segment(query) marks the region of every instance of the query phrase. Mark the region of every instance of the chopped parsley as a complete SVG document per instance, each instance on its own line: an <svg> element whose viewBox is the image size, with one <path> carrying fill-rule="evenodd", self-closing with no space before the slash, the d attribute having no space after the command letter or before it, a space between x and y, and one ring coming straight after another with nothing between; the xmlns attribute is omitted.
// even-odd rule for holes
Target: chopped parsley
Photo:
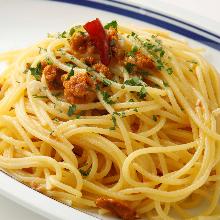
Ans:
<svg viewBox="0 0 220 220"><path fill-rule="evenodd" d="M138 112L138 109L136 108L132 109L136 112Z"/></svg>
<svg viewBox="0 0 220 220"><path fill-rule="evenodd" d="M72 67L66 79L67 80L69 80L73 75L74 77L74 72L73 67Z"/></svg>
<svg viewBox="0 0 220 220"><path fill-rule="evenodd" d="M160 57L163 57L165 53L165 51L164 50L160 50Z"/></svg>
<svg viewBox="0 0 220 220"><path fill-rule="evenodd" d="M53 121L57 122L61 121L57 118L54 118Z"/></svg>
<svg viewBox="0 0 220 220"><path fill-rule="evenodd" d="M103 99L106 103L111 104L109 105L116 103L110 99L110 95L105 91L102 92Z"/></svg>
<svg viewBox="0 0 220 220"><path fill-rule="evenodd" d="M163 81L163 83L164 87L168 87L169 86L167 82L165 81Z"/></svg>
<svg viewBox="0 0 220 220"><path fill-rule="evenodd" d="M41 47L37 47L39 48L39 54L40 54L43 52L41 51L45 51L46 53L47 49Z"/></svg>
<svg viewBox="0 0 220 220"><path fill-rule="evenodd" d="M138 95L140 99L144 99L145 98L147 93L146 88L145 86L142 86L140 92L139 91Z"/></svg>
<svg viewBox="0 0 220 220"><path fill-rule="evenodd" d="M31 73L31 75L33 75L34 76L36 80L40 81L40 80L42 73L42 67L41 62L39 62L36 67L36 68L31 67L30 69Z"/></svg>
<svg viewBox="0 0 220 220"><path fill-rule="evenodd" d="M117 115L120 116L120 112L113 112L113 115Z"/></svg>
<svg viewBox="0 0 220 220"><path fill-rule="evenodd" d="M103 78L103 81L102 81L104 85L109 86L111 85L111 81L106 78Z"/></svg>
<svg viewBox="0 0 220 220"><path fill-rule="evenodd" d="M131 36L133 37L137 37L137 34L135 32L131 32Z"/></svg>
<svg viewBox="0 0 220 220"><path fill-rule="evenodd" d="M132 77L134 78L131 78L125 81L124 84L132 86L140 86L144 83L143 82L140 78L136 77Z"/></svg>
<svg viewBox="0 0 220 220"><path fill-rule="evenodd" d="M126 117L126 115L124 111L120 111L122 112L113 112L113 115L117 115L123 118L124 117Z"/></svg>
<svg viewBox="0 0 220 220"><path fill-rule="evenodd" d="M60 92L56 92L58 93L52 93L53 96L58 97L63 94Z"/></svg>
<svg viewBox="0 0 220 220"><path fill-rule="evenodd" d="M146 77L147 76L151 74L147 71L145 70L139 70L138 73Z"/></svg>
<svg viewBox="0 0 220 220"><path fill-rule="evenodd" d="M114 20L104 26L105 29L109 29L111 27L117 29L117 27L118 25L116 20Z"/></svg>
<svg viewBox="0 0 220 220"><path fill-rule="evenodd" d="M47 96L39 95L35 95L37 94L31 96L34 98L47 98Z"/></svg>
<svg viewBox="0 0 220 220"><path fill-rule="evenodd" d="M116 126L116 117L115 117L113 112L112 118L113 126L108 129L113 130L115 130Z"/></svg>
<svg viewBox="0 0 220 220"><path fill-rule="evenodd" d="M64 31L57 36L60 38L66 38L67 37L67 33L68 32Z"/></svg>
<svg viewBox="0 0 220 220"><path fill-rule="evenodd" d="M126 115L124 111L121 112L121 116L122 118L126 117Z"/></svg>
<svg viewBox="0 0 220 220"><path fill-rule="evenodd" d="M130 62L126 63L125 68L126 69L128 73L132 73L132 72L134 68L135 64L129 63Z"/></svg>
<svg viewBox="0 0 220 220"><path fill-rule="evenodd" d="M46 61L48 65L52 65L53 63L48 56L46 59Z"/></svg>
<svg viewBox="0 0 220 220"><path fill-rule="evenodd" d="M156 66L158 70L162 70L164 67L164 65L161 59L159 57L156 61Z"/></svg>
<svg viewBox="0 0 220 220"><path fill-rule="evenodd" d="M173 73L173 69L171 68L167 68L166 70L169 75L171 75Z"/></svg>
<svg viewBox="0 0 220 220"><path fill-rule="evenodd" d="M138 50L138 47L136 45L132 47L131 52L130 50L127 54L128 56L132 56L133 57Z"/></svg>
<svg viewBox="0 0 220 220"><path fill-rule="evenodd" d="M76 110L76 105L72 105L70 106L69 107L69 108L67 112L67 114L69 117L73 115Z"/></svg>
<svg viewBox="0 0 220 220"><path fill-rule="evenodd" d="M86 71L89 72L95 71L95 69L90 67L88 67L87 66ZM97 76L92 76L95 77Z"/></svg>
<svg viewBox="0 0 220 220"><path fill-rule="evenodd" d="M74 65L75 64L69 63L65 63L66 65L72 68Z"/></svg>
<svg viewBox="0 0 220 220"><path fill-rule="evenodd" d="M155 82L152 86L156 88L160 88L161 87L157 84Z"/></svg>
<svg viewBox="0 0 220 220"><path fill-rule="evenodd" d="M187 60L189 61L185 61L187 62L195 64L197 64L199 63L193 60Z"/></svg>
<svg viewBox="0 0 220 220"><path fill-rule="evenodd" d="M130 99L130 100L127 101L129 102L134 102L134 99Z"/></svg>
<svg viewBox="0 0 220 220"><path fill-rule="evenodd" d="M157 116L155 115L153 115L152 118L156 123L157 120Z"/></svg>
<svg viewBox="0 0 220 220"><path fill-rule="evenodd" d="M52 130L49 135L52 136L50 135L54 135L52 134L56 131Z"/></svg>
<svg viewBox="0 0 220 220"><path fill-rule="evenodd" d="M72 27L69 32L69 36L71 37L74 33L75 31L75 27Z"/></svg>
<svg viewBox="0 0 220 220"><path fill-rule="evenodd" d="M88 176L91 170L91 168L90 168L87 170L86 171L81 169L80 167L79 172L80 172L82 176Z"/></svg>
<svg viewBox="0 0 220 220"><path fill-rule="evenodd" d="M122 84L121 89L124 89L125 87L125 85L123 85Z"/></svg>
<svg viewBox="0 0 220 220"><path fill-rule="evenodd" d="M99 91L100 89L100 84L96 84L96 90Z"/></svg>

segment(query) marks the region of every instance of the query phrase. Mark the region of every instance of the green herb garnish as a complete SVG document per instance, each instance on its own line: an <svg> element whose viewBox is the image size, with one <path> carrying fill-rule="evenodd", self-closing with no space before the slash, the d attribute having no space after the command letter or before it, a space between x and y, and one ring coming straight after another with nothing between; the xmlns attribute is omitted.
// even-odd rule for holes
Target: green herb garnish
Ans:
<svg viewBox="0 0 220 220"><path fill-rule="evenodd" d="M126 115L124 111L121 112L121 116L122 118L126 117Z"/></svg>
<svg viewBox="0 0 220 220"><path fill-rule="evenodd" d="M140 86L144 83L143 82L140 78L136 77L132 77L134 78L131 78L125 81L124 84L134 86Z"/></svg>
<svg viewBox="0 0 220 220"><path fill-rule="evenodd" d="M171 68L167 68L166 70L169 75L171 75L173 73L173 69Z"/></svg>
<svg viewBox="0 0 220 220"><path fill-rule="evenodd" d="M46 61L48 65L52 65L53 63L48 56L46 59Z"/></svg>
<svg viewBox="0 0 220 220"><path fill-rule="evenodd" d="M155 115L153 115L152 118L156 123L157 120L157 116Z"/></svg>
<svg viewBox="0 0 220 220"><path fill-rule="evenodd" d="M163 81L163 83L164 87L168 87L169 86L167 82L165 81Z"/></svg>
<svg viewBox="0 0 220 220"><path fill-rule="evenodd" d="M116 103L110 99L110 95L105 91L102 92L103 99L106 103L111 104L109 105Z"/></svg>
<svg viewBox="0 0 220 220"><path fill-rule="evenodd" d="M127 101L129 102L134 102L134 99L130 99L130 100Z"/></svg>
<svg viewBox="0 0 220 220"><path fill-rule="evenodd" d="M135 32L131 32L131 36L134 37L138 36L137 35Z"/></svg>
<svg viewBox="0 0 220 220"><path fill-rule="evenodd" d="M114 20L104 26L105 29L109 29L111 27L115 28L116 30L118 25L116 20Z"/></svg>
<svg viewBox="0 0 220 220"><path fill-rule="evenodd" d="M140 92L139 91L138 95L140 99L144 99L145 98L147 93L146 88L145 86L142 86Z"/></svg>
<svg viewBox="0 0 220 220"><path fill-rule="evenodd" d="M108 129L113 130L115 130L116 126L116 117L115 117L113 112L112 118L113 126Z"/></svg>
<svg viewBox="0 0 220 220"><path fill-rule="evenodd" d="M149 72L144 70L140 70L139 72L138 70L138 73L146 77L147 76L151 74Z"/></svg>
<svg viewBox="0 0 220 220"><path fill-rule="evenodd" d="M133 57L138 50L138 47L137 46L133 46L130 52L127 53L128 56L132 56Z"/></svg>
<svg viewBox="0 0 220 220"><path fill-rule="evenodd" d="M66 79L67 80L69 80L73 75L74 77L74 72L73 67L72 67Z"/></svg>
<svg viewBox="0 0 220 220"><path fill-rule="evenodd" d="M82 176L88 176L91 170L91 168L90 168L86 171L85 171L81 169L79 169L79 173L80 172Z"/></svg>
<svg viewBox="0 0 220 220"><path fill-rule="evenodd" d="M106 78L103 78L103 81L102 81L104 85L109 86L111 85L111 81Z"/></svg>
<svg viewBox="0 0 220 220"><path fill-rule="evenodd" d="M164 69L164 65L161 59L160 58L156 60L156 66L158 70L162 70L163 67Z"/></svg>
<svg viewBox="0 0 220 220"><path fill-rule="evenodd" d="M57 122L61 121L57 118L54 118L53 121Z"/></svg>
<svg viewBox="0 0 220 220"><path fill-rule="evenodd" d="M69 36L71 37L74 33L75 31L75 27L72 27L69 32Z"/></svg>
<svg viewBox="0 0 220 220"><path fill-rule="evenodd" d="M31 73L31 75L33 75L34 76L36 80L40 81L40 80L42 73L42 66L40 62L39 62L36 67L36 68L31 67L30 69Z"/></svg>
<svg viewBox="0 0 220 220"><path fill-rule="evenodd" d="M61 38L66 38L67 37L67 33L68 32L64 31L58 36Z"/></svg>
<svg viewBox="0 0 220 220"><path fill-rule="evenodd" d="M185 62L194 63L192 64L197 64L199 63L193 60L188 60Z"/></svg>
<svg viewBox="0 0 220 220"><path fill-rule="evenodd" d="M44 95L40 96L42 95L32 95L33 98L47 98L47 96L42 96Z"/></svg>
<svg viewBox="0 0 220 220"><path fill-rule="evenodd" d="M69 108L67 112L67 114L69 117L73 115L76 110L76 105L72 105L70 106L69 107Z"/></svg>
<svg viewBox="0 0 220 220"><path fill-rule="evenodd" d="M126 69L128 73L132 73L132 72L134 68L135 64L129 63L130 62L126 63L125 68Z"/></svg>
<svg viewBox="0 0 220 220"><path fill-rule="evenodd" d="M96 84L96 90L99 91L100 89L100 84Z"/></svg>

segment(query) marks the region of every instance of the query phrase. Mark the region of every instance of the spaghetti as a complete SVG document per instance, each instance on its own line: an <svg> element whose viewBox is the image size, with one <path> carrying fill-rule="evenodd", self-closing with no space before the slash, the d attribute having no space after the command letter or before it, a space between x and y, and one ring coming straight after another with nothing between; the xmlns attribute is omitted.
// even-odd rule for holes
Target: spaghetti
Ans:
<svg viewBox="0 0 220 220"><path fill-rule="evenodd" d="M76 26L62 33L51 34L44 40L28 48L0 54L0 61L8 62L8 68L0 75L0 167L16 179L41 192L70 206L91 209L98 208L100 214L111 212L124 219L134 219L138 217L150 219L174 219L178 217L184 219L198 219L202 216L219 216L220 170L220 135L218 131L218 124L220 108L220 89L218 75L214 67L201 56L200 50L191 48L185 42L172 38L167 32L151 29L133 31L128 28L119 26L115 20L103 27L97 18L83 26ZM194 215L190 210L202 206L204 200L209 201L207 205Z"/></svg>

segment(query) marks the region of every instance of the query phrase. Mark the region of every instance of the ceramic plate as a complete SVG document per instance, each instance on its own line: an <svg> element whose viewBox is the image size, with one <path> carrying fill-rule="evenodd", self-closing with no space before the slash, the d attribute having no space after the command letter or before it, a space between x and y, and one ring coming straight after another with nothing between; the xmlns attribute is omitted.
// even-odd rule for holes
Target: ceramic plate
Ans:
<svg viewBox="0 0 220 220"><path fill-rule="evenodd" d="M205 55L208 60L212 63L220 70L220 35L219 24L213 24L213 22L205 20L206 27L199 26L193 25L172 17L172 10L176 13L183 14L180 9L167 6L167 11L170 11L170 14L163 14L155 9L155 4L153 0L148 0L150 7L136 4L134 5L130 2L110 0L69 0L57 2L55 1L44 1L22 0L17 1L9 0L1 4L0 11L0 25L1 29L0 44L0 51L21 48L32 44L42 39L50 32L61 31L75 24L82 24L97 17L101 19L103 23L108 22L112 20L116 20L121 24L132 26L138 25L143 27L150 26L166 29L170 31L179 38L183 38L189 41L192 46L202 47L206 49ZM89 220L97 218L108 219L83 211L74 209L45 196L40 193L33 190L13 179L1 171L0 176L0 194L50 219L57 220L67 220L80 219ZM187 13L187 16L191 16L192 20L200 19ZM213 31L206 29L212 27Z"/></svg>

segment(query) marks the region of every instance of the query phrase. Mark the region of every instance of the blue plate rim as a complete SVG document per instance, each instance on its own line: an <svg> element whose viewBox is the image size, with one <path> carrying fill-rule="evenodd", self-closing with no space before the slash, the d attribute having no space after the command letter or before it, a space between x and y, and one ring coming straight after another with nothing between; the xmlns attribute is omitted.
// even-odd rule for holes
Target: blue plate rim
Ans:
<svg viewBox="0 0 220 220"><path fill-rule="evenodd" d="M102 0L102 2L95 0L52 0L52 1L68 3L82 6L97 9L104 11L110 12L131 18L155 25L164 29L169 30L176 33L206 45L220 51L220 36L204 29L191 24L179 19L177 19L171 16L163 14L148 8L123 2L116 0ZM141 10L147 14L140 13L140 10ZM169 21L162 20L164 19L169 19ZM112 5L111 3L115 3L117 5ZM158 16L157 18L153 16L152 15Z"/></svg>

